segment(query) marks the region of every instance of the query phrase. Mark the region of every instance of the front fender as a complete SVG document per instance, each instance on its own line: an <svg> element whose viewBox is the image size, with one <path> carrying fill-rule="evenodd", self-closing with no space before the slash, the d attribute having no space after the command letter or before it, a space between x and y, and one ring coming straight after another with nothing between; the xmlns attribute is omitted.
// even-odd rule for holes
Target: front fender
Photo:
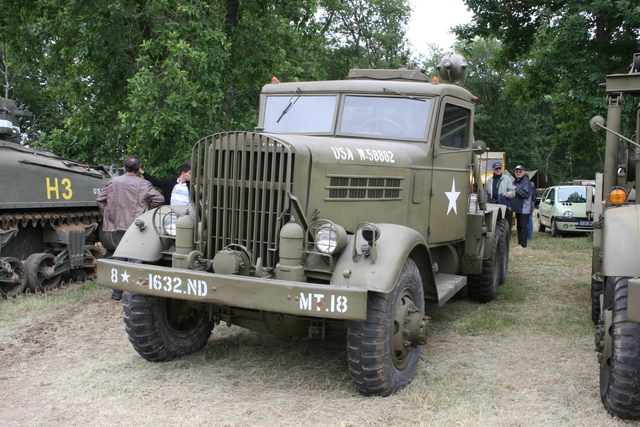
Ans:
<svg viewBox="0 0 640 427"><path fill-rule="evenodd" d="M134 259L152 263L160 260L163 256L162 252L170 247L173 242L171 239L161 238L155 229L153 221L155 212L162 210L163 214L172 210L179 211L178 206L171 208L167 206L163 206L147 211L138 217L135 221L143 221L145 226L141 229L133 223L128 229L121 240L112 257L114 257Z"/></svg>
<svg viewBox="0 0 640 427"><path fill-rule="evenodd" d="M626 206L608 209L604 214L603 240L601 252L602 258L602 267L604 276L614 276L635 277L640 276L640 205L635 204Z"/></svg>
<svg viewBox="0 0 640 427"><path fill-rule="evenodd" d="M358 254L362 254L360 249L366 242L359 230L357 236L351 235L347 244L337 261L331 281L332 285L356 287L378 292L387 293L392 292L403 267L404 262L411 252L418 247L422 246L427 254L427 244L421 234L412 229L394 224L374 224L380 229L380 237L376 243L377 259L373 264L371 255L367 257L361 256L354 261L352 254L354 244L356 244Z"/></svg>

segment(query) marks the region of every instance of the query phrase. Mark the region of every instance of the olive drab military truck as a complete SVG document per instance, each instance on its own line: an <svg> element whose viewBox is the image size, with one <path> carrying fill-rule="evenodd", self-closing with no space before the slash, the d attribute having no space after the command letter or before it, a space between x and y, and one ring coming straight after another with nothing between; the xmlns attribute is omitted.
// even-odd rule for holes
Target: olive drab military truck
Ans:
<svg viewBox="0 0 640 427"><path fill-rule="evenodd" d="M0 297L5 298L18 296L22 292L44 292L60 285L64 274L74 281L83 281L87 278L94 278L96 271L96 258L102 255L95 245L99 237L98 229L101 217L96 201L97 195L115 173L111 168L83 164L57 156L50 152L31 148L21 144L20 120L32 117L32 113L18 108L15 101L0 97Z"/></svg>
<svg viewBox="0 0 640 427"><path fill-rule="evenodd" d="M630 73L606 76L606 96L608 107L606 126L603 118L598 116L592 119L591 125L594 130L603 129L607 130L604 174L596 174L596 196L593 206L594 222L594 245L592 267L592 318L597 325L596 348L600 365L600 392L603 404L611 414L624 418L635 419L640 417L640 206L635 187L640 169L637 164L640 150L640 106L636 106L635 111L631 108L640 95L640 54L635 54ZM633 123L633 128L622 131L624 123ZM635 134L635 141L625 136Z"/></svg>
<svg viewBox="0 0 640 427"><path fill-rule="evenodd" d="M472 169L479 181L478 154L487 151L485 143L473 139L474 96L461 87L428 78L419 69L367 70L352 70L346 80L280 83L276 79L262 89L258 125L253 132L234 132L211 135L195 143L192 156L191 206L164 206L141 215L125 234L114 256L142 260L143 265L106 259L98 260L98 284L124 290L124 318L130 341L138 354L151 361L170 360L196 351L205 345L215 324L222 321L292 341L347 335L348 363L356 388L364 395L387 395L407 385L413 378L429 325L424 303L443 304L466 286L473 299L491 301L506 278L509 248L509 213L503 205L486 205L483 191L471 204L469 174ZM466 64L461 56L449 54L441 64L440 73L452 80L461 78Z"/></svg>

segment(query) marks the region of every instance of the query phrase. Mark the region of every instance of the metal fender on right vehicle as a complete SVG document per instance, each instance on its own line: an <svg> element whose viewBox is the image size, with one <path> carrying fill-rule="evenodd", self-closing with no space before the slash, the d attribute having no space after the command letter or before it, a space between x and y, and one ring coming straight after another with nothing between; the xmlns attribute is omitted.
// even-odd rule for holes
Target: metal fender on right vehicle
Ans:
<svg viewBox="0 0 640 427"><path fill-rule="evenodd" d="M603 230L602 257L603 274L605 277L610 276L618 276L635 277L640 276L640 264L638 261L640 258L640 205L634 204L635 205L624 206L606 210L604 214L604 219L606 226Z"/></svg>
<svg viewBox="0 0 640 427"><path fill-rule="evenodd" d="M332 285L355 287L385 293L393 292L395 285L402 270L404 262L415 249L420 246L424 247L424 252L428 254L426 242L420 233L410 228L394 224L375 224L380 231L380 238L375 242L376 259L373 261L373 253L366 257L362 252L361 247L367 244L360 230L356 235L352 236L337 262L331 281ZM416 261L424 266L432 265L428 259ZM422 283L434 283L433 278L426 280L422 277ZM357 257L353 257L353 244L356 245ZM425 274L426 268L420 268L421 273Z"/></svg>

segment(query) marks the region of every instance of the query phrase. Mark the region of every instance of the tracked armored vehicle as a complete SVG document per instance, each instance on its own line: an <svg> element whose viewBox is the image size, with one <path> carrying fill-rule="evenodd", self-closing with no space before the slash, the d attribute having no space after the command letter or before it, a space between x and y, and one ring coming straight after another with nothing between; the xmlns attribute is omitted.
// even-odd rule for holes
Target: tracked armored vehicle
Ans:
<svg viewBox="0 0 640 427"><path fill-rule="evenodd" d="M591 125L594 130L606 129L607 133L604 173L596 175L596 193L593 211L594 242L592 268L592 317L597 326L595 342L599 365L601 399L606 409L612 414L625 419L640 419L640 200L637 195L637 184L640 180L640 107L637 103L640 96L640 54L636 53L629 73L606 76L607 121L599 116L592 118ZM630 102L636 102L635 111L623 107ZM622 126L632 122L632 126Z"/></svg>
<svg viewBox="0 0 640 427"><path fill-rule="evenodd" d="M43 292L59 285L64 274L69 274L70 280L81 281L95 275L97 258L101 252L93 245L98 239L98 226L101 216L95 201L97 195L112 176L112 171L105 168L86 165L62 158L51 153L26 147L20 143L20 118L28 118L32 116L30 112L18 109L15 101L0 97L0 293L3 298L18 296L22 291Z"/></svg>
<svg viewBox="0 0 640 427"><path fill-rule="evenodd" d="M258 126L253 132L231 132L208 136L196 143L192 155L191 206L164 206L140 216L124 236L113 256L141 260L142 264L103 259L98 260L98 285L124 290L124 319L131 344L140 355L150 361L170 360L196 351L205 346L215 324L222 321L292 341L346 335L349 368L356 388L364 395L388 395L407 385L414 376L430 322L425 313L425 304L442 305L465 287L471 297L484 302L492 300L507 276L511 214L504 205L486 205L483 191L472 199L469 173L473 170L480 183L479 155L487 150L485 143L473 139L474 96L460 86L440 83L416 69L396 70L353 70L347 80L267 84L262 90ZM441 64L441 74L452 79L460 78L467 64L459 55L449 55Z"/></svg>

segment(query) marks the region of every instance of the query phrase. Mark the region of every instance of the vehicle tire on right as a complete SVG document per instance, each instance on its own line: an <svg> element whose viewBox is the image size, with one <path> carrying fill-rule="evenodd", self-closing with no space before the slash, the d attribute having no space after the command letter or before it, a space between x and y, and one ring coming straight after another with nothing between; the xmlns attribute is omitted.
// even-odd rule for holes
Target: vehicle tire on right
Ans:
<svg viewBox="0 0 640 427"><path fill-rule="evenodd" d="M123 300L124 322L129 339L135 350L145 359L151 361L167 361L193 353L204 347L210 336L214 326L214 321L202 310L200 304L189 301L145 295L124 291Z"/></svg>
<svg viewBox="0 0 640 427"><path fill-rule="evenodd" d="M600 367L600 392L602 401L607 411L616 416L626 419L640 419L640 359L640 324L629 321L627 316L628 296L628 277L608 278L605 292L609 292L612 296L610 306L612 313L611 338L611 356L609 360L609 370Z"/></svg>

